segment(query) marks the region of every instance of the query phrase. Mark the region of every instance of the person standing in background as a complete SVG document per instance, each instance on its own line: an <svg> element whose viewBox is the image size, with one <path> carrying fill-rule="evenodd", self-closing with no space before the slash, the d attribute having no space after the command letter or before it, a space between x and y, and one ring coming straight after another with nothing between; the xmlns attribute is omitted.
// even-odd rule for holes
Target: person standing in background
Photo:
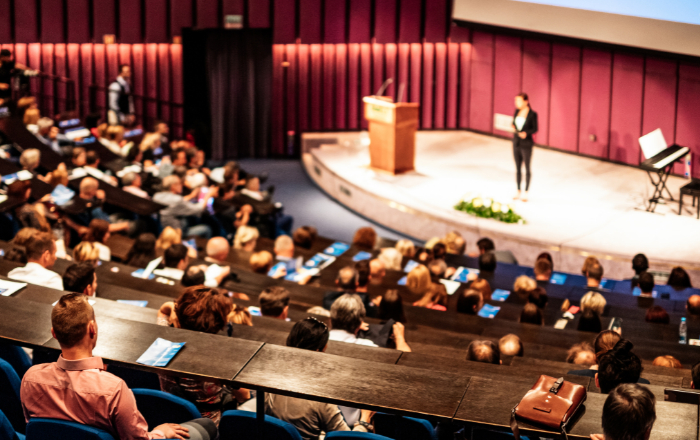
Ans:
<svg viewBox="0 0 700 440"><path fill-rule="evenodd" d="M528 201L528 194L531 177L530 167L533 147L534 143L533 136L538 130L538 122L537 113L530 108L529 99L527 93L521 93L515 97L515 112L512 126L514 131L513 144L513 151L516 168L516 172L517 192L514 198L515 200L520 199L523 201ZM525 194L521 194L521 186L522 174L521 170L523 162L525 165Z"/></svg>
<svg viewBox="0 0 700 440"><path fill-rule="evenodd" d="M121 64L119 70L119 74L109 87L109 105L108 120L110 125L117 125L132 126L135 120L133 99L131 85L129 81L131 75L130 66L125 64Z"/></svg>

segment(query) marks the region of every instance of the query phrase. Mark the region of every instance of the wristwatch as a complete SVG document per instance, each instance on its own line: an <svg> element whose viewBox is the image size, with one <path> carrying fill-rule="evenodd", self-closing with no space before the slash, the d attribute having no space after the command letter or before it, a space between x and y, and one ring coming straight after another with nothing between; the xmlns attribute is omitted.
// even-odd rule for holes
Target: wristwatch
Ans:
<svg viewBox="0 0 700 440"><path fill-rule="evenodd" d="M359 425L364 427L369 432L374 432L374 428L373 425L367 422L360 420L359 421L355 423L355 426Z"/></svg>

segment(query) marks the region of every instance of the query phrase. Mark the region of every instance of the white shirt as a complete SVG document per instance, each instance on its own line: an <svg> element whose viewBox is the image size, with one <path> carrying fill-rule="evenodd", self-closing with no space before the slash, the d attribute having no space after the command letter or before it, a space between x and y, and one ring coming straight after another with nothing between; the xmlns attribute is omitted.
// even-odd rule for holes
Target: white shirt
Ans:
<svg viewBox="0 0 700 440"><path fill-rule="evenodd" d="M98 248L99 252L99 259L105 261L110 261L111 259L111 251L109 247L101 243L97 242L93 242L93 245Z"/></svg>
<svg viewBox="0 0 700 440"><path fill-rule="evenodd" d="M140 188L133 186L126 186L122 188L123 190L139 197L146 199L150 199L148 193Z"/></svg>
<svg viewBox="0 0 700 440"><path fill-rule="evenodd" d="M351 343L359 345L369 346L374 347L379 347L375 343L367 339L358 338L354 335L344 330L338 329L334 329L329 332L329 340L341 342Z"/></svg>
<svg viewBox="0 0 700 440"><path fill-rule="evenodd" d="M526 118L521 116L517 116L515 119L515 124L518 131L522 131L522 129L526 120Z"/></svg>
<svg viewBox="0 0 700 440"><path fill-rule="evenodd" d="M8 278L42 286L58 290L64 290L62 279L57 273L47 269L35 262L28 262L25 267L19 267L14 269L8 273Z"/></svg>

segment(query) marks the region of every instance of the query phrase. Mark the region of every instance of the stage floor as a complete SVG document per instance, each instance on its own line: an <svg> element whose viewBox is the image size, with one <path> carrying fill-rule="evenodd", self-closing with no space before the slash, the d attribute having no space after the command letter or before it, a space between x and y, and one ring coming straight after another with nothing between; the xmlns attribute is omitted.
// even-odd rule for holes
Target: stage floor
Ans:
<svg viewBox="0 0 700 440"><path fill-rule="evenodd" d="M366 133L310 133L303 136L304 152L303 161L309 175L324 191L350 208L379 223L420 240L442 235L453 228L462 232L468 240L468 251L475 251L475 240L482 235L494 238L498 247L512 249L521 263L530 265L538 251L547 250L558 253L559 270L580 270L580 261L589 253L621 264L610 264L618 276L629 277L630 258L640 251L663 267L680 264L695 270L700 258L700 221L696 219L688 197L688 211L681 216L677 214L678 204L659 205L655 213L646 213L644 202L653 191L646 172L636 168L541 148L535 148L532 161L532 179L529 202L512 201L515 190L515 169L510 141L464 131L427 131L417 133L415 171L395 176L369 170L368 138ZM476 195L514 204L514 210L526 220L526 224L505 224L494 220L477 218L452 209L462 199L471 199ZM668 185L675 198L687 180L671 176Z"/></svg>

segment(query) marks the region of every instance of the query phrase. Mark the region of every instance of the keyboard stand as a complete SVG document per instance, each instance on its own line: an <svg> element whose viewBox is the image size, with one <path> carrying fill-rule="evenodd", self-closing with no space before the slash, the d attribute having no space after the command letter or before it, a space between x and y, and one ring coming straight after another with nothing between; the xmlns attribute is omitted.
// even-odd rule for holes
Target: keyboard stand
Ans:
<svg viewBox="0 0 700 440"><path fill-rule="evenodd" d="M646 208L646 212L655 212L656 206L660 203L664 203L667 201L675 201L675 200L666 185L667 181L675 162L673 162L660 169L654 168L648 168L644 167L654 188L653 196L648 201ZM669 197L664 197L664 190L668 196Z"/></svg>

